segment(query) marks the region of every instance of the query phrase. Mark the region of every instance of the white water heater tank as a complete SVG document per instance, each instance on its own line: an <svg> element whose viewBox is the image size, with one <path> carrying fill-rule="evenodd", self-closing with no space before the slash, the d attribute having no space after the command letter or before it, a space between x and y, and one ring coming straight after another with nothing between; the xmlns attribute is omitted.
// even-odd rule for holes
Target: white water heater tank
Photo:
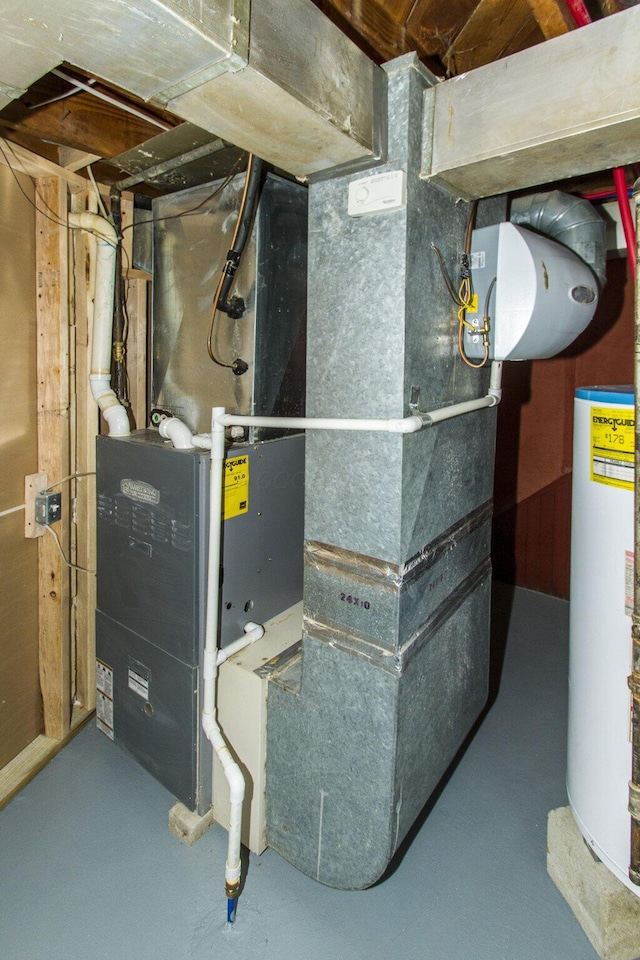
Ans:
<svg viewBox="0 0 640 960"><path fill-rule="evenodd" d="M631 670L631 613L633 600L634 412L633 387L593 387L576 391L573 477L571 574L568 763L567 789L574 816L587 844L621 882L640 897L640 889L629 880L630 840L630 817L628 811L628 785L631 775L631 698L627 680Z"/></svg>

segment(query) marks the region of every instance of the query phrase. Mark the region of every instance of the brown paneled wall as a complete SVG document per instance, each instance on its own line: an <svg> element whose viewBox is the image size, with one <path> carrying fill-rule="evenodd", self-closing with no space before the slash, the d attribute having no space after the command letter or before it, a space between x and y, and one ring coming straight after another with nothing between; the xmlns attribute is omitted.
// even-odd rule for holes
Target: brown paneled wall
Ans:
<svg viewBox="0 0 640 960"><path fill-rule="evenodd" d="M587 331L564 353L550 360L505 364L503 401L499 408L494 497L493 559L495 576L501 580L561 597L569 597L569 566L573 421L573 398L576 387L607 384L633 383L633 287L626 260L612 258L607 265L608 280L595 317Z"/></svg>

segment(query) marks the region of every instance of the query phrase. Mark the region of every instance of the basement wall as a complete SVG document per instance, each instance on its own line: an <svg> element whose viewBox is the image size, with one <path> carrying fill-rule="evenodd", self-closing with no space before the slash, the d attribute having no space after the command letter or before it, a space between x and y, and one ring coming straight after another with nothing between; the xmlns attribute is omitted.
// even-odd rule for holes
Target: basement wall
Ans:
<svg viewBox="0 0 640 960"><path fill-rule="evenodd" d="M35 212L20 191L10 171L3 165L0 170L0 342L2 350L1 403L4 414L0 422L0 513L24 503L24 477L37 471L36 391ZM0 594L0 769L7 764L42 732L42 712L38 668L38 576L37 539L24 539L24 511L0 517L0 555L1 559ZM34 186L31 178L18 174L21 188L34 200Z"/></svg>
<svg viewBox="0 0 640 960"><path fill-rule="evenodd" d="M498 414L492 557L495 578L563 598L569 598L572 449L573 439L573 400L576 387L598 384L624 384L633 382L633 339L634 289L626 259L610 259L607 264L608 281L593 321L585 333L561 355L550 360L504 364L503 399Z"/></svg>

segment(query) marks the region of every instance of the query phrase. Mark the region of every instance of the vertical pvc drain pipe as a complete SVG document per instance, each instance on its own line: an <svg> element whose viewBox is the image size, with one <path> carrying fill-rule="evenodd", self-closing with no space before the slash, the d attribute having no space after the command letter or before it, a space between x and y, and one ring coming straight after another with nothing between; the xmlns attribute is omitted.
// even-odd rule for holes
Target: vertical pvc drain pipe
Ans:
<svg viewBox="0 0 640 960"><path fill-rule="evenodd" d="M127 412L111 387L111 367L113 316L117 238L114 227L102 217L91 212L69 213L69 223L72 228L85 230L97 236L96 286L95 290L90 382L93 397L108 423L110 436L129 436L130 428Z"/></svg>
<svg viewBox="0 0 640 960"><path fill-rule="evenodd" d="M240 856L242 812L245 789L244 775L233 758L218 725L216 715L216 686L218 659L218 640L220 560L223 497L223 475L225 451L225 431L220 419L224 414L224 408L213 408L212 415L208 569L204 656L203 661L203 703L202 726L222 765L230 789L230 818L227 857L225 868L225 890L227 898L227 921L233 923L241 876L241 860Z"/></svg>

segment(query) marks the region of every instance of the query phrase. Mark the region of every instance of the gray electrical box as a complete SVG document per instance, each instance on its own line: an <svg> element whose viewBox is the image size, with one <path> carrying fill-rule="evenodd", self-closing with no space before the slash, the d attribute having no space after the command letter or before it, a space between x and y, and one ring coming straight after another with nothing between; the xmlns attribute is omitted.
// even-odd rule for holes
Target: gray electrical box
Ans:
<svg viewBox="0 0 640 960"><path fill-rule="evenodd" d="M200 729L200 679L204 635L207 562L208 501L210 458L206 451L176 450L151 430L142 430L127 438L97 438L98 567L97 642L98 726L112 739L121 745L189 808L203 814L211 805L211 749ZM223 578L221 586L221 646L241 637L246 621L264 622L302 598L304 470L304 437L295 436L254 444L236 444L228 450L225 473L233 482L225 498L223 533Z"/></svg>

